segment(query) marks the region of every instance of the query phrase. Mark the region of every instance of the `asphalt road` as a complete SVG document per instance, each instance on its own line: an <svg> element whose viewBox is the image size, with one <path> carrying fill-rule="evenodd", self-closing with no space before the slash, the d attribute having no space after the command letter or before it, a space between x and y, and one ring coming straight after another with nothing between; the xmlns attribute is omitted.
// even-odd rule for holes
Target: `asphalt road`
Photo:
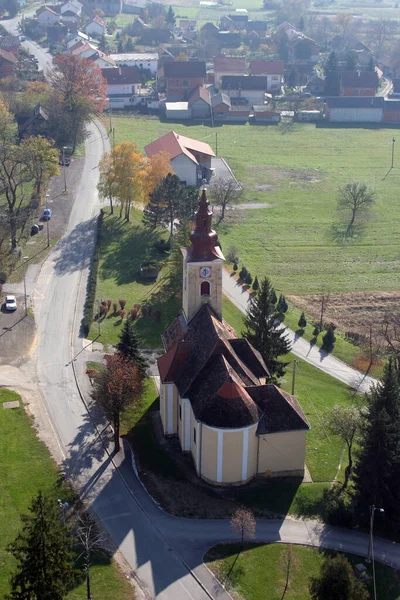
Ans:
<svg viewBox="0 0 400 600"><path fill-rule="evenodd" d="M45 50L40 46L31 40L27 40L22 42L22 46L28 49L38 60L39 70L44 70L52 64L52 56ZM20 14L14 18L9 20L4 20L0 22L6 30L11 34L17 36L21 34L18 28L18 25L21 19Z"/></svg>

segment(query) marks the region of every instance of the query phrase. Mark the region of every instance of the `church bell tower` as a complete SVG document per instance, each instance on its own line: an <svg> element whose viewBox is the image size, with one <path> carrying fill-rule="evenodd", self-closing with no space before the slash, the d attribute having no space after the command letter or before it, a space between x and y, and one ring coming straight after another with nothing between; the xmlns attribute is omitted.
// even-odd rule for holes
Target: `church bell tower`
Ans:
<svg viewBox="0 0 400 600"><path fill-rule="evenodd" d="M222 275L223 263L225 259L219 246L217 233L211 229L212 213L207 198L205 189L203 189L196 216L196 225L190 236L191 245L187 248L182 248L183 260L183 311L188 322L204 303L209 303L217 315L222 319Z"/></svg>

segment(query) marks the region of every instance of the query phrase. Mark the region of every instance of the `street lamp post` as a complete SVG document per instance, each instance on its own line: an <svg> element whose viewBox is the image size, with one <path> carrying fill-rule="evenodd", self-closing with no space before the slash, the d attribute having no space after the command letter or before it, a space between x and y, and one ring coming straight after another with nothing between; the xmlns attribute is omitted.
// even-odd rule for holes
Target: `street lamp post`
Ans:
<svg viewBox="0 0 400 600"><path fill-rule="evenodd" d="M391 166L392 170L394 166L394 147L395 141L396 141L394 137L392 139L392 155Z"/></svg>
<svg viewBox="0 0 400 600"><path fill-rule="evenodd" d="M66 173L65 156L65 149L68 147L64 146L63 146L62 150L63 166L64 184L64 193L68 192L67 191Z"/></svg>
<svg viewBox="0 0 400 600"><path fill-rule="evenodd" d="M26 283L26 273L24 269L24 274L23 278L24 284L24 296L25 312L25 316L29 315L28 314L27 298ZM23 257L24 262L29 259L28 255Z"/></svg>
<svg viewBox="0 0 400 600"><path fill-rule="evenodd" d="M374 600L377 600L376 582L375 575L374 553L373 542L373 533L375 510L381 513L385 513L383 508L375 507L375 505L370 505L370 531L369 540L367 561L370 562L372 558L373 587L374 589Z"/></svg>

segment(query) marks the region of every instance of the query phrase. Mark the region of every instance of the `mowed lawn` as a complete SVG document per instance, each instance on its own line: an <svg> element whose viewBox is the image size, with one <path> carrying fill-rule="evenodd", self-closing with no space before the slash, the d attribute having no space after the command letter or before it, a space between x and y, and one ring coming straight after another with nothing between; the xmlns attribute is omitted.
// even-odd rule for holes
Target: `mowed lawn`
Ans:
<svg viewBox="0 0 400 600"><path fill-rule="evenodd" d="M208 566L217 576L220 580L228 584L228 590L239 593L242 600L258 600L262 598L270 600L309 600L309 579L319 575L321 566L326 558L335 553L328 551L320 551L314 548L295 545L277 544L246 544L245 549L239 556L233 567L228 582L227 576L239 552L239 544L222 544L213 548L205 555L204 559ZM377 597L381 600L400 600L400 578L398 572L386 566L375 562L376 574ZM347 558L354 565L365 562L365 558L347 554ZM367 565L369 575L372 576L372 567ZM371 585L369 590L372 598L373 589Z"/></svg>
<svg viewBox="0 0 400 600"><path fill-rule="evenodd" d="M0 598L4 598L9 591L9 579L16 563L6 548L15 539L21 527L20 514L27 514L31 500L40 490L54 499L55 503L60 496L63 500L68 498L66 489L60 488L59 483L60 474L45 445L39 441L33 428L31 419L27 416L21 403L19 408L11 409L3 409L3 402L21 399L16 393L5 389L0 389L0 529ZM92 592L94 598L112 598L116 600L132 600L134 591L114 563L107 556L98 556L91 570ZM86 596L86 587L83 579L81 584L68 594L68 600L84 600Z"/></svg>
<svg viewBox="0 0 400 600"><path fill-rule="evenodd" d="M269 275L278 292L297 294L317 293L326 290L334 292L393 290L400 288L400 277L397 188L400 182L400 154L395 155L395 167L384 180L391 163L391 141L394 129L318 128L311 124L298 124L285 133L283 125L266 127L243 125L225 125L214 128L198 125L161 122L156 117L133 116L114 117L117 144L124 140L136 142L141 151L148 143L173 129L178 133L207 142L215 149L218 135L218 155L226 159L245 189L244 201L248 203L269 203L273 207L239 211L218 229L224 250L231 245L237 246L240 260L255 276ZM353 181L362 181L373 187L376 192L376 201L371 218L362 235L351 243L341 244L336 242L331 229L337 222L337 187Z"/></svg>

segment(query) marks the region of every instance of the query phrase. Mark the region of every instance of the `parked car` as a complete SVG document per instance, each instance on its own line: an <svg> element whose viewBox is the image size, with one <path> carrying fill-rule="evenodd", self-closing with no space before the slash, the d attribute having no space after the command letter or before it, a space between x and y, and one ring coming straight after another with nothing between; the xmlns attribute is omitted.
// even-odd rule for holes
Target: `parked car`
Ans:
<svg viewBox="0 0 400 600"><path fill-rule="evenodd" d="M20 37L20 41L26 41L26 36L25 35L21 35Z"/></svg>
<svg viewBox="0 0 400 600"><path fill-rule="evenodd" d="M42 219L44 221L48 221L51 219L52 213L51 209L49 208L45 208L43 212Z"/></svg>
<svg viewBox="0 0 400 600"><path fill-rule="evenodd" d="M59 165L63 165L65 162L65 166L69 166L70 164L70 158L66 156L60 155L59 160Z"/></svg>
<svg viewBox="0 0 400 600"><path fill-rule="evenodd" d="M5 307L7 311L14 311L17 309L17 305L15 296L11 295L7 295L9 296L6 296Z"/></svg>

